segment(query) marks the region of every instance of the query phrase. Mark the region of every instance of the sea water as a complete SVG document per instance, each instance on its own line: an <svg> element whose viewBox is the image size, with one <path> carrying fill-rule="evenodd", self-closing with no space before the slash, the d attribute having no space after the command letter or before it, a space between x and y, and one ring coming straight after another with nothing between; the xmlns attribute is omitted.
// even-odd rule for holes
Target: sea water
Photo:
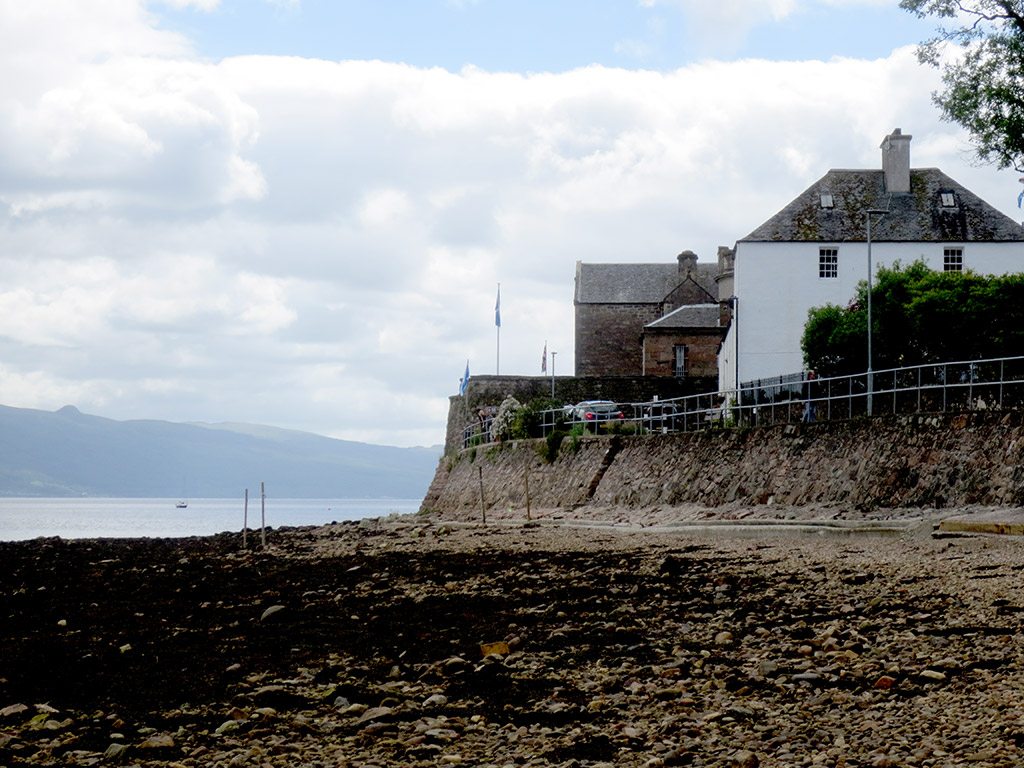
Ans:
<svg viewBox="0 0 1024 768"><path fill-rule="evenodd" d="M189 499L187 509L176 508L177 499L147 498L0 498L0 541L26 540L38 537L85 538L188 537L242 530L245 507L244 499ZM319 525L335 522L417 512L421 503L419 499L268 499L265 503L265 524L269 527ZM248 529L259 529L261 522L260 498L250 498L248 505Z"/></svg>

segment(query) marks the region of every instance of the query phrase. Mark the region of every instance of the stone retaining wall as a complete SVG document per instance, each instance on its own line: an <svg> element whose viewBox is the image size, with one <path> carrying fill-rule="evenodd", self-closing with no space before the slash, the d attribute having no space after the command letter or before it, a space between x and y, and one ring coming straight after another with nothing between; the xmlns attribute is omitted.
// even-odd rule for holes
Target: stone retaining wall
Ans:
<svg viewBox="0 0 1024 768"><path fill-rule="evenodd" d="M589 504L630 508L699 504L711 507L729 504L836 505L864 509L897 507L1024 506L1024 411L1003 413L964 413L780 426L742 430L715 430L698 433L628 437L591 437L578 440L574 451L572 438L565 438L555 461L549 464L541 456L544 441L519 441L471 449L443 459L423 508L454 512L480 510L480 480L487 509L524 508L527 474L532 505L539 508L570 508Z"/></svg>

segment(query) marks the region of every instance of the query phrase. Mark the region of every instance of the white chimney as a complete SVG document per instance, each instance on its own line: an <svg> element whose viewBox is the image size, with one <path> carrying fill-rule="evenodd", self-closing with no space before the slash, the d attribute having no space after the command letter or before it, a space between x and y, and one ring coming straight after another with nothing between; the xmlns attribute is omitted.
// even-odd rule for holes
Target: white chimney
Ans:
<svg viewBox="0 0 1024 768"><path fill-rule="evenodd" d="M882 169L884 173L886 191L890 193L910 193L910 143L912 135L903 135L900 128L895 128L893 132L885 138L880 146L882 150Z"/></svg>

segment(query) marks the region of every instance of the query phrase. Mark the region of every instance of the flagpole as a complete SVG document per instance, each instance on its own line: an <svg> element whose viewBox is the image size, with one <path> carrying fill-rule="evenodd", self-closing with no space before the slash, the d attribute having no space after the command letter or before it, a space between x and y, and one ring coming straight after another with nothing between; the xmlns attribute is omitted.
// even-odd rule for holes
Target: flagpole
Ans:
<svg viewBox="0 0 1024 768"><path fill-rule="evenodd" d="M495 309L496 337L496 375L500 375L500 330L501 326L500 315L500 283L498 283L496 304Z"/></svg>

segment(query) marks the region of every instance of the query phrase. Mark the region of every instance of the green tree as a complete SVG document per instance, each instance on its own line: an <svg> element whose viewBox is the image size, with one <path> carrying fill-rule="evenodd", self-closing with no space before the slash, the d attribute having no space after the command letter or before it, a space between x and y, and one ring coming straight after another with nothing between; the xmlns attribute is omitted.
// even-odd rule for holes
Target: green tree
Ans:
<svg viewBox="0 0 1024 768"><path fill-rule="evenodd" d="M941 69L944 91L933 93L933 100L941 110L943 119L960 124L969 132L979 159L1001 168L1012 167L1019 171L1024 170L1024 0L901 0L900 7L920 17L931 16L951 20L953 26L940 26L936 36L918 46L918 60ZM959 56L950 58L943 55L950 43L959 48Z"/></svg>
<svg viewBox="0 0 1024 768"><path fill-rule="evenodd" d="M878 370L937 362L1004 357L1024 354L1024 275L982 276L973 273L935 272L919 261L904 267L898 263L889 268L880 268L872 292L872 325L873 369ZM856 296L845 308L834 305L811 308L802 339L805 365L823 375L841 375L862 372L867 368L867 284L863 280L858 286Z"/></svg>

